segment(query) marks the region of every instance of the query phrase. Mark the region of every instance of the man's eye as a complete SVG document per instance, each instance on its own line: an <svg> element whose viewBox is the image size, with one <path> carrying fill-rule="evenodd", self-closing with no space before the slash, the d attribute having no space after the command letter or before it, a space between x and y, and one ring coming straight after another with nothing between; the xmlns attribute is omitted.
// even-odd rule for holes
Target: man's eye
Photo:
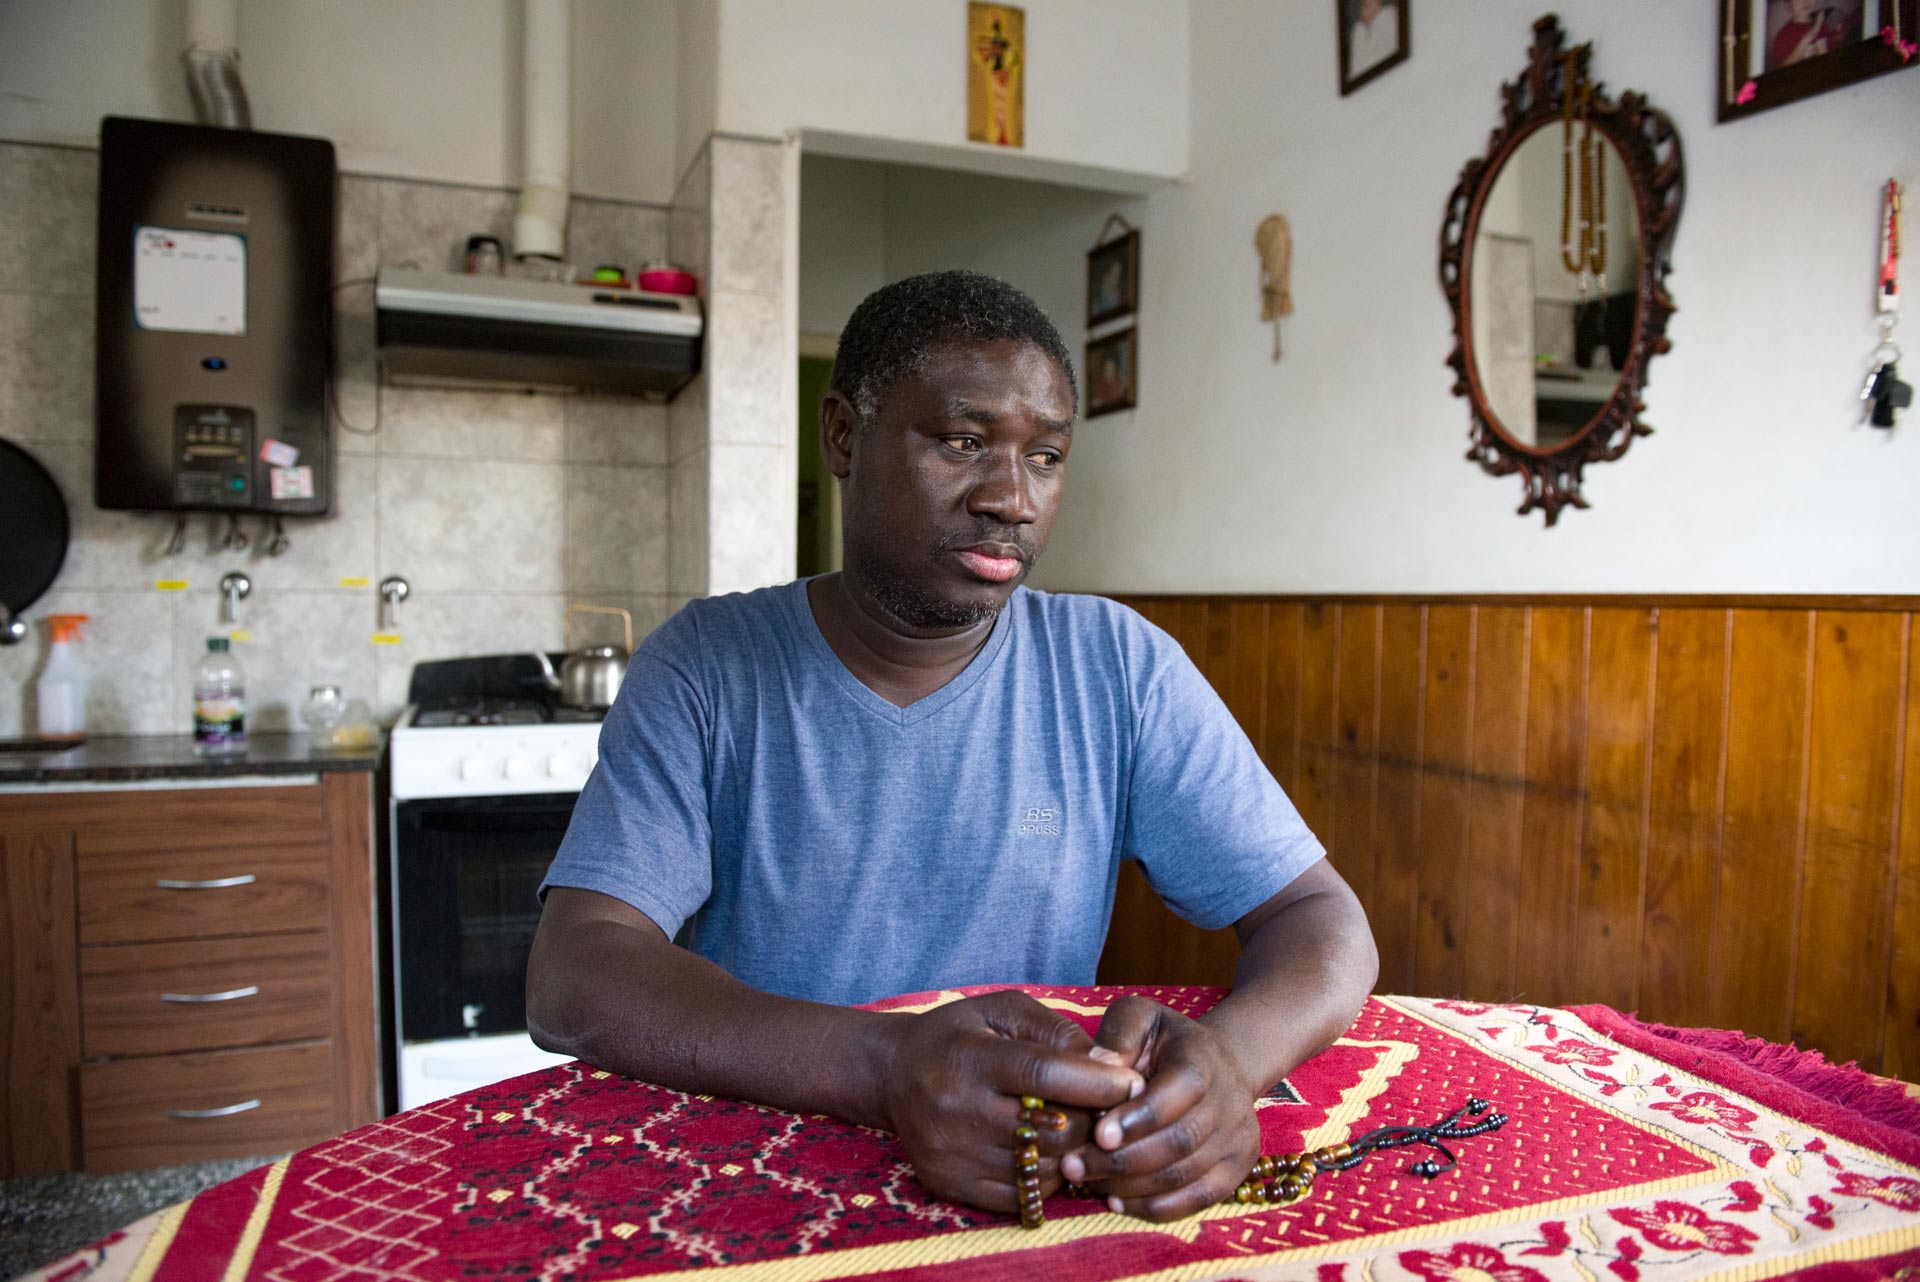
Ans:
<svg viewBox="0 0 1920 1282"><path fill-rule="evenodd" d="M942 439L948 446L964 453L973 453L981 449L982 445L978 438L967 436L950 436Z"/></svg>
<svg viewBox="0 0 1920 1282"><path fill-rule="evenodd" d="M1031 461L1044 468L1051 468L1058 465L1064 461L1063 457L1058 452L1048 450L1039 451L1028 456Z"/></svg>

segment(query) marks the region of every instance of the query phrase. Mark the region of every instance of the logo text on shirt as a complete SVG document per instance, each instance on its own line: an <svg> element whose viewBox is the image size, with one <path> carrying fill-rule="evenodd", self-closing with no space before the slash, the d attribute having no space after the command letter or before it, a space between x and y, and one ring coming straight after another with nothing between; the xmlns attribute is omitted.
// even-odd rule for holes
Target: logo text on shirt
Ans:
<svg viewBox="0 0 1920 1282"><path fill-rule="evenodd" d="M1019 835L1046 836L1057 836L1061 834L1060 821L1060 809L1056 807L1027 807L1018 828Z"/></svg>

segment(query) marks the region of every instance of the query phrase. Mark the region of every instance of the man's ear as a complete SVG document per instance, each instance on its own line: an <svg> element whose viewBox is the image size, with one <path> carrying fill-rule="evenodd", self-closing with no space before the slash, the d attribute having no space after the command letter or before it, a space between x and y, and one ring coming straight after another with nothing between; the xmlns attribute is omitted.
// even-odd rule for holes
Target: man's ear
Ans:
<svg viewBox="0 0 1920 1282"><path fill-rule="evenodd" d="M819 446L824 464L832 476L844 481L850 473L853 442L859 428L860 416L849 400L839 391L830 391L822 401L819 412Z"/></svg>

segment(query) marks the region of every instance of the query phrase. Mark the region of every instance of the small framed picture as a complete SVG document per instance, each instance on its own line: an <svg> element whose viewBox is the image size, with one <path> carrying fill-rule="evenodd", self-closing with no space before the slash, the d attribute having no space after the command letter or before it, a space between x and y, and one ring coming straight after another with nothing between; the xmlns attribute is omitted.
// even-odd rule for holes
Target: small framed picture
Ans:
<svg viewBox="0 0 1920 1282"><path fill-rule="evenodd" d="M1137 398L1137 329L1129 328L1088 342L1085 349L1086 417L1090 418L1135 406Z"/></svg>
<svg viewBox="0 0 1920 1282"><path fill-rule="evenodd" d="M1339 42L1339 82L1341 95L1346 96L1406 60L1410 54L1410 0L1334 0Z"/></svg>
<svg viewBox="0 0 1920 1282"><path fill-rule="evenodd" d="M1719 0L1721 32L1717 120L1725 122L1809 97L1891 71L1920 65L1920 0Z"/></svg>
<svg viewBox="0 0 1920 1282"><path fill-rule="evenodd" d="M1125 235L1097 246L1087 254L1087 325L1091 326L1138 311L1139 302L1140 232L1131 229Z"/></svg>

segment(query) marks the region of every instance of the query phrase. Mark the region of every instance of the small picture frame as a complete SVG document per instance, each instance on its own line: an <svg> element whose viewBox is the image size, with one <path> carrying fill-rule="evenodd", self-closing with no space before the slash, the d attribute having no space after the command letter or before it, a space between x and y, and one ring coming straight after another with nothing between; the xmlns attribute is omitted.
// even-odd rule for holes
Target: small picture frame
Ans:
<svg viewBox="0 0 1920 1282"><path fill-rule="evenodd" d="M1920 65L1920 0L1716 0L1721 28L1717 118L1722 124L1879 75Z"/></svg>
<svg viewBox="0 0 1920 1282"><path fill-rule="evenodd" d="M1106 336L1089 340L1085 347L1086 418L1135 407L1137 400L1138 353L1136 328L1129 327Z"/></svg>
<svg viewBox="0 0 1920 1282"><path fill-rule="evenodd" d="M1334 0L1338 33L1340 94L1344 97L1407 60L1410 55L1410 0Z"/></svg>
<svg viewBox="0 0 1920 1282"><path fill-rule="evenodd" d="M1088 327L1137 312L1139 303L1140 232L1130 229L1125 235L1099 245L1087 254L1086 304Z"/></svg>

